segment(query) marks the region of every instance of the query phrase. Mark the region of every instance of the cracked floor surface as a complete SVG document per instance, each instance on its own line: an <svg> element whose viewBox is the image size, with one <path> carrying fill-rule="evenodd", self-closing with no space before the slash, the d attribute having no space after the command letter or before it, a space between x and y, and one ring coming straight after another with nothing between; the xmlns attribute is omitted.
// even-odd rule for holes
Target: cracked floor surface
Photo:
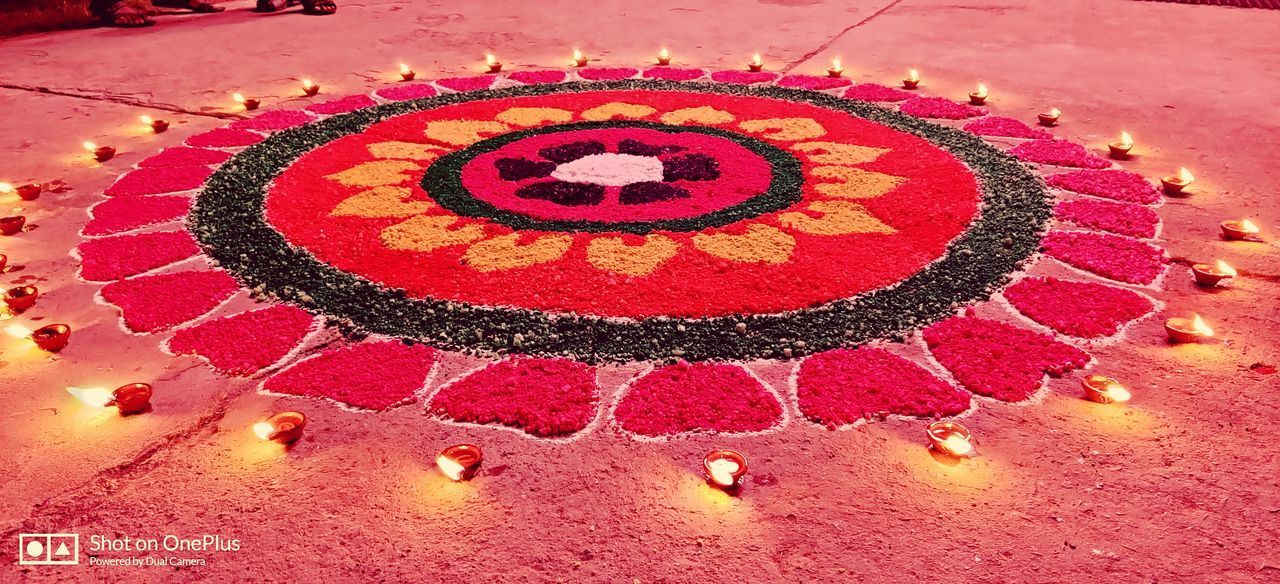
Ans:
<svg viewBox="0 0 1280 584"><path fill-rule="evenodd" d="M75 323L73 346L59 357L34 357L0 346L1 546L10 551L20 531L143 536L215 534L241 540L241 551L207 554L208 565L182 569L0 566L5 581L187 580L240 581L306 580L446 578L522 581L868 580L913 582L943 576L964 581L1265 581L1280 578L1280 459L1269 443L1280 418L1277 377L1249 369L1255 363L1277 364L1279 269L1275 245L1236 246L1216 239L1217 221L1249 213L1275 234L1280 221L1274 143L1279 127L1279 12L1103 0L846 2L791 0L728 3L653 1L447 3L368 0L344 3L335 18L251 14L241 0L219 15L168 17L149 30L92 29L0 40L0 181L66 180L74 190L46 196L25 211L38 230L0 245L23 269L4 275L4 287L33 282L44 294L34 316ZM71 249L89 206L115 175L160 148L225 122L231 91L253 92L273 105L303 105L293 94L299 77L311 77L334 97L384 86L399 61L411 62L422 77L464 74L490 49L514 67L559 65L577 45L604 64L645 64L659 45L670 47L680 63L735 68L753 51L798 72L820 71L837 54L857 80L892 82L908 67L920 68L928 95L962 96L979 79L992 88L994 113L1027 119L1048 105L1066 111L1059 134L1100 148L1122 128L1136 135L1143 153L1125 166L1153 177L1187 165L1199 175L1204 193L1162 206L1164 244L1179 263L1227 258L1244 274L1232 290L1203 293L1179 265L1160 295L1171 315L1196 311L1211 318L1223 337L1219 344L1170 349L1157 318L1138 323L1125 342L1093 351L1108 372L1136 390L1132 407L1102 412L1077 399L1071 380L1052 381L1053 394L1034 406L986 404L969 421L984 455L959 468L938 466L919 445L920 422L888 421L841 433L794 426L779 434L732 440L758 464L763 481L737 502L709 496L695 474L702 453L726 440L699 438L664 444L640 444L603 432L569 444L542 444L507 433L442 428L411 408L368 417L309 402L310 437L285 458L257 443L243 430L278 401L158 350L155 338L120 333L112 310L94 303L96 287L77 283ZM90 417L67 402L64 385L154 380L155 412L129 420ZM439 446L467 439L482 441L498 473L470 485L447 484L430 467ZM121 155L105 165L88 165L78 147L84 139L115 144ZM166 110L175 127L159 137L136 132L136 115Z"/></svg>

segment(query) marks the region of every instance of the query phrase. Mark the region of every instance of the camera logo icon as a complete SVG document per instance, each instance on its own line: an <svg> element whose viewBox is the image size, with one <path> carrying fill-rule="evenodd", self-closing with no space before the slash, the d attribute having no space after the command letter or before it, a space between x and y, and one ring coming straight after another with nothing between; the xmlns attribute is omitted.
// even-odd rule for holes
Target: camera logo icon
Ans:
<svg viewBox="0 0 1280 584"><path fill-rule="evenodd" d="M19 548L18 552L20 565L74 565L79 564L79 534L19 534Z"/></svg>

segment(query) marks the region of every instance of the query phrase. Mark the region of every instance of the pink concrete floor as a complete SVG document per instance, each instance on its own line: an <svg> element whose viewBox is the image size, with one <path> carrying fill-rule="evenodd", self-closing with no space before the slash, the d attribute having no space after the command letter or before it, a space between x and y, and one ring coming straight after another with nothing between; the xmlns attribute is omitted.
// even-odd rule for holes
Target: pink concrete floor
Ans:
<svg viewBox="0 0 1280 584"><path fill-rule="evenodd" d="M487 2L346 1L335 18L252 14L243 0L221 15L167 18L151 30L85 30L0 40L0 181L66 180L74 190L44 197L26 212L39 229L0 248L25 267L0 284L35 283L46 293L34 315L74 324L75 344L59 357L31 357L7 341L0 348L0 546L11 555L19 533L54 532L141 537L217 535L240 540L240 551L202 553L208 565L187 568L19 567L13 554L0 568L0 581L261 581L421 580L677 582L708 581L1258 582L1280 580L1280 455L1275 447L1280 379L1251 365L1278 363L1280 275L1276 244L1230 244L1216 238L1217 221L1249 213L1280 240L1280 168L1274 164L1280 127L1280 12L1108 0L691 1ZM1053 393L1035 406L987 403L966 422L979 437L982 456L957 466L941 465L922 448L920 422L888 421L837 433L798 425L768 436L640 444L604 431L564 445L430 423L417 407L365 416L318 404L256 395L253 381L227 381L192 360L165 357L154 338L121 334L113 311L92 301L97 287L75 282L71 250L88 207L117 173L164 146L223 123L233 89L287 102L302 75L318 80L334 96L387 85L398 61L410 61L424 78L467 73L489 49L515 67L559 65L574 45L609 64L644 64L662 44L683 63L733 69L754 51L778 69L817 73L837 54L858 80L893 82L909 67L920 68L929 94L961 97L979 79L992 88L994 113L1027 119L1049 105L1066 112L1059 134L1100 148L1123 128L1137 136L1139 156L1125 166L1153 177L1187 165L1200 177L1201 192L1163 205L1163 242L1177 262L1160 297L1171 315L1199 311L1222 333L1217 344L1168 347L1158 318L1142 322L1119 344L1094 350L1106 373L1126 381L1136 395L1130 407L1105 408L1080 400L1071 380L1052 381ZM64 385L154 381L155 413L127 420L90 417L67 401ZM303 404L312 416L310 437L286 455L257 443L244 431L262 411ZM753 480L737 500L708 489L697 472L702 452L719 445L740 449L753 460ZM431 468L438 447L466 439L484 441L489 472L469 484L448 483ZM1234 288L1209 294L1192 285L1186 263L1224 258L1243 272ZM120 157L102 166L86 164L78 144L87 139L120 146ZM136 115L164 111L175 127L159 137L137 133Z"/></svg>

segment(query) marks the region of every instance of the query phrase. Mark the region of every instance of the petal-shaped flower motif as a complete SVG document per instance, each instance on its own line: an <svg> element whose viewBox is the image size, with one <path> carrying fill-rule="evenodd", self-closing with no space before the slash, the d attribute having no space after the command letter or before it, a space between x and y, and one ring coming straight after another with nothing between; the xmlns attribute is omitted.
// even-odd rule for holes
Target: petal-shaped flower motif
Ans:
<svg viewBox="0 0 1280 584"><path fill-rule="evenodd" d="M517 71L510 74L507 78L512 81L525 84L533 84L556 83L563 81L567 78L567 73L561 70L532 70L528 71Z"/></svg>
<svg viewBox="0 0 1280 584"><path fill-rule="evenodd" d="M703 77L707 74L704 70L695 68L685 68L662 66L656 66L645 70L643 74L643 78L656 79L662 79L674 81L689 81Z"/></svg>
<svg viewBox="0 0 1280 584"><path fill-rule="evenodd" d="M773 118L767 119L746 120L739 124L741 128L749 132L757 133L766 139L785 141L796 141L813 139L826 135L826 130L816 121L810 118Z"/></svg>
<svg viewBox="0 0 1280 584"><path fill-rule="evenodd" d="M462 257L462 261L480 271L492 271L526 267L557 260L567 252L572 244L573 238L567 235L546 235L538 236L531 241L521 242L521 233L512 233L477 242L472 245Z"/></svg>
<svg viewBox="0 0 1280 584"><path fill-rule="evenodd" d="M494 119L509 125L519 127L528 127L541 125L546 122L557 123L569 122L573 116L573 112L564 109L544 107L512 107L496 115Z"/></svg>
<svg viewBox="0 0 1280 584"><path fill-rule="evenodd" d="M91 218L81 232L86 236L101 236L124 232L177 220L187 215L191 205L191 199L184 196L125 196L106 199L91 208L90 212Z"/></svg>
<svg viewBox="0 0 1280 584"><path fill-rule="evenodd" d="M390 249L407 251L430 252L436 249L469 243L482 239L485 235L484 228L475 224L465 224L457 228L452 227L460 221L457 217L445 216L419 215L387 228L381 232L380 239Z"/></svg>
<svg viewBox="0 0 1280 584"><path fill-rule="evenodd" d="M500 424L539 437L562 437L583 431L595 417L598 407L598 395L594 368L572 360L517 357L498 362L476 372L442 386L430 400L428 408L431 413L459 422L481 424Z"/></svg>
<svg viewBox="0 0 1280 584"><path fill-rule="evenodd" d="M942 97L915 97L904 102L900 108L903 113L923 118L946 119L956 120L980 116L988 113L985 109L958 103Z"/></svg>
<svg viewBox="0 0 1280 584"><path fill-rule="evenodd" d="M190 257L199 252L199 247L186 231L174 231L115 236L85 241L77 246L77 253L81 259L81 278L88 281L112 281L146 272Z"/></svg>
<svg viewBox="0 0 1280 584"><path fill-rule="evenodd" d="M972 121L966 124L963 129L972 133L985 136L998 136L1035 139L1052 139L1052 133L1031 127L1019 120L1012 118L996 116L990 116Z"/></svg>
<svg viewBox="0 0 1280 584"><path fill-rule="evenodd" d="M593 121L604 121L616 118L642 118L656 113L656 109L646 105L641 105L618 102L611 102L582 111L580 115L584 120Z"/></svg>
<svg viewBox="0 0 1280 584"><path fill-rule="evenodd" d="M699 432L719 432L723 433L763 431L783 422L783 411L777 396L741 366L721 363L680 363L657 369L635 380L621 398L614 411L615 422L624 430L641 436L654 437Z"/></svg>
<svg viewBox="0 0 1280 584"><path fill-rule="evenodd" d="M121 309L123 323L133 332L155 332L168 329L195 319L212 311L238 291L240 286L230 275L221 271L188 271L130 278L105 285L100 292L103 300Z"/></svg>
<svg viewBox="0 0 1280 584"><path fill-rule="evenodd" d="M824 141L794 143L791 148L797 151L805 152L810 161L818 164L831 165L855 165L873 162L890 150L888 149Z"/></svg>
<svg viewBox="0 0 1280 584"><path fill-rule="evenodd" d="M689 190L662 182L647 181L624 185L620 188L618 200L623 205L638 205L691 197Z"/></svg>
<svg viewBox="0 0 1280 584"><path fill-rule="evenodd" d="M815 213L815 215L800 211L783 213L778 216L778 222L787 227L807 234L834 236L861 233L896 233L895 229L885 224L873 216L861 205L847 201L815 201L805 206L805 211Z"/></svg>
<svg viewBox="0 0 1280 584"><path fill-rule="evenodd" d="M1153 238L1160 220L1156 212L1145 206L1133 204L1082 199L1062 202L1057 205L1054 211L1055 218L1085 227L1141 238Z"/></svg>
<svg viewBox="0 0 1280 584"><path fill-rule="evenodd" d="M521 187L515 191L515 196L522 198L542 200L565 206L584 206L600 204L604 199L605 187L600 185L553 180L549 181L532 183Z"/></svg>
<svg viewBox="0 0 1280 584"><path fill-rule="evenodd" d="M433 204L427 201L409 200L413 195L412 188L384 186L365 191L344 200L333 209L330 215L375 218L406 217L420 214L432 208Z"/></svg>
<svg viewBox="0 0 1280 584"><path fill-rule="evenodd" d="M891 191L905 180L901 177L845 166L817 166L811 171L813 176L821 178L835 179L834 181L817 183L812 187L818 192L828 196L849 199L873 198L881 196Z"/></svg>
<svg viewBox="0 0 1280 584"><path fill-rule="evenodd" d="M860 84L850 87L843 94L844 98L876 102L898 102L907 100L916 96L912 93L878 84L868 84Z"/></svg>
<svg viewBox="0 0 1280 584"><path fill-rule="evenodd" d="M224 163L231 156L230 152L205 148L183 147L171 147L163 150L158 154L150 157L139 163L139 167L188 166L211 165Z"/></svg>
<svg viewBox="0 0 1280 584"><path fill-rule="evenodd" d="M700 233L692 237L694 247L713 256L744 263L758 263L781 264L789 259L796 243L794 237L774 227L757 223L747 225L745 233L740 234L730 233Z"/></svg>
<svg viewBox="0 0 1280 584"><path fill-rule="evenodd" d="M587 245L587 260L598 269L633 276L641 276L650 274L665 261L675 256L679 249L679 245L667 236L656 234L643 235L642 243L635 245L629 245L625 237L594 237Z"/></svg>
<svg viewBox="0 0 1280 584"><path fill-rule="evenodd" d="M628 79L634 77L640 72L637 68L586 68L577 70L577 73L582 79L596 81Z"/></svg>
<svg viewBox="0 0 1280 584"><path fill-rule="evenodd" d="M588 156L606 153L606 145L597 141L578 141L549 147L539 150L538 155L553 162L562 164L574 161Z"/></svg>
<svg viewBox="0 0 1280 584"><path fill-rule="evenodd" d="M249 376L280 362L296 350L314 328L315 320L308 312L286 305L275 305L270 307L203 322L192 327L178 330L167 344L167 350L174 355L195 355L207 360L212 367L230 375Z"/></svg>
<svg viewBox="0 0 1280 584"><path fill-rule="evenodd" d="M395 141L387 141L368 144L367 149L373 157L384 159L411 160L421 162L433 161L448 150L436 145L411 142Z"/></svg>
<svg viewBox="0 0 1280 584"><path fill-rule="evenodd" d="M1067 281L1054 278L1025 278L1002 292L1004 297L1020 312L1035 321L1063 334L1087 338L1105 337L1116 334L1122 326L1152 312L1156 307L1150 299L1134 291L1095 283Z"/></svg>
<svg viewBox="0 0 1280 584"><path fill-rule="evenodd" d="M1053 231L1042 240L1042 247L1046 254L1070 265L1110 279L1133 284L1150 284L1164 272L1168 261L1162 249L1134 239L1109 234Z"/></svg>
<svg viewBox="0 0 1280 584"><path fill-rule="evenodd" d="M549 176L556 170L557 164L553 162L541 162L520 158L502 158L495 161L493 165L497 168L500 179L508 181L518 181L533 178L545 178Z"/></svg>
<svg viewBox="0 0 1280 584"><path fill-rule="evenodd" d="M460 92L481 90L490 88L498 77L494 75L482 75L480 76L471 76L465 77L447 78L436 80L436 84L447 89Z"/></svg>
<svg viewBox="0 0 1280 584"><path fill-rule="evenodd" d="M996 321L970 317L954 317L925 328L923 338L935 359L949 371L962 386L972 392L1004 401L1020 401L1029 398L1042 386L1045 374L1056 377L1089 364L1090 358L1087 353L1046 335Z"/></svg>
<svg viewBox="0 0 1280 584"><path fill-rule="evenodd" d="M251 118L234 122L227 127L233 129L266 131L271 132L298 126L314 121L316 117L311 113L301 110L271 110Z"/></svg>
<svg viewBox="0 0 1280 584"><path fill-rule="evenodd" d="M764 71L756 72L734 70L718 71L711 74L711 79L716 82L727 83L747 84L770 83L780 76L776 73Z"/></svg>
<svg viewBox="0 0 1280 584"><path fill-rule="evenodd" d="M1096 169L1108 168L1109 162L1091 153L1081 145L1065 140L1048 140L1033 140L1022 143L1010 150L1011 154L1024 161L1050 165Z"/></svg>
<svg viewBox="0 0 1280 584"><path fill-rule="evenodd" d="M692 124L709 125L725 124L736 120L733 115L725 111L708 106L701 106L678 109L663 114L660 118L663 123L674 125Z"/></svg>
<svg viewBox="0 0 1280 584"><path fill-rule="evenodd" d="M855 349L842 349L816 354L802 361L796 380L798 405L802 414L810 420L831 427L853 423L862 420L894 415L934 418L959 414L967 410L971 402L969 394L954 387L913 362L880 348L862 347Z"/></svg>
<svg viewBox="0 0 1280 584"><path fill-rule="evenodd" d="M104 194L109 197L160 194L192 190L200 187L209 176L213 173L213 169L207 166L174 166L170 167L156 167L140 168L124 175L105 190Z"/></svg>
<svg viewBox="0 0 1280 584"><path fill-rule="evenodd" d="M374 93L379 97L391 101L400 101L425 98L435 96L438 92L435 87L428 83L415 83L417 84L396 85L398 86L380 89Z"/></svg>
<svg viewBox="0 0 1280 584"><path fill-rule="evenodd" d="M185 140L186 144L194 147L217 148L230 148L250 146L266 139L265 135L249 131L224 128L220 128L192 136Z"/></svg>
<svg viewBox="0 0 1280 584"><path fill-rule="evenodd" d="M465 146L479 141L491 135L507 131L509 127L499 122L482 120L441 120L428 123L425 132L426 137L432 140L456 146Z"/></svg>
<svg viewBox="0 0 1280 584"><path fill-rule="evenodd" d="M688 181L705 181L714 180L720 177L719 163L714 157L700 153L695 153L675 156L662 160L663 181L690 180Z"/></svg>
<svg viewBox="0 0 1280 584"><path fill-rule="evenodd" d="M421 166L414 162L399 160L375 160L360 164L354 167L324 177L335 181L345 186L366 187L376 187L402 184L411 180L409 173L420 170Z"/></svg>
<svg viewBox="0 0 1280 584"><path fill-rule="evenodd" d="M1049 176L1045 181L1051 186L1087 195L1135 203L1152 204L1159 202L1162 197L1155 187L1140 174L1119 170L1081 170Z"/></svg>
<svg viewBox="0 0 1280 584"><path fill-rule="evenodd" d="M373 99L363 94L357 94L338 99L315 104L308 106L306 110L319 114L330 115L350 112L360 109L373 106L377 104Z"/></svg>
<svg viewBox="0 0 1280 584"><path fill-rule="evenodd" d="M798 88L812 90L826 90L851 85L851 80L843 77L829 77L806 75L787 75L777 82L777 86Z"/></svg>
<svg viewBox="0 0 1280 584"><path fill-rule="evenodd" d="M262 386L263 391L283 394L327 398L351 407L379 411L411 402L424 385L438 354L435 350L422 345L409 345L397 340L372 341L325 351L298 361L265 381Z"/></svg>

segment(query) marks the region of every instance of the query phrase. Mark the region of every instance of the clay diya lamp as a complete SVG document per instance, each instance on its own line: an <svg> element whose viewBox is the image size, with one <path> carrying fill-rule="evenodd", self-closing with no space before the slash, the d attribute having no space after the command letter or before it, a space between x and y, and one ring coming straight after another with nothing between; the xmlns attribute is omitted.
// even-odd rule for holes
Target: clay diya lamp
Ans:
<svg viewBox="0 0 1280 584"><path fill-rule="evenodd" d="M1193 174L1183 166L1179 171L1177 175L1163 177L1160 179L1163 189L1166 194L1175 195L1182 194L1186 188L1194 182L1195 178Z"/></svg>
<svg viewBox="0 0 1280 584"><path fill-rule="evenodd" d="M254 98L246 98L242 95L236 92L233 96L234 101L243 106L246 111L256 110L260 106L261 100Z"/></svg>
<svg viewBox="0 0 1280 584"><path fill-rule="evenodd" d="M978 84L978 90L969 94L970 103L974 105L984 105L989 96L987 87L983 84Z"/></svg>
<svg viewBox="0 0 1280 584"><path fill-rule="evenodd" d="M483 452L478 446L467 444L459 444L448 447L441 451L436 460L437 466L443 474L455 481L462 481L469 480L476 475L483 461Z"/></svg>
<svg viewBox="0 0 1280 584"><path fill-rule="evenodd" d="M16 190L17 195L24 201L32 201L37 200L43 191L43 185L36 183L20 185Z"/></svg>
<svg viewBox="0 0 1280 584"><path fill-rule="evenodd" d="M1109 144L1110 157L1114 159L1123 160L1128 158L1130 152L1134 145L1133 137L1126 131L1121 132L1120 140Z"/></svg>
<svg viewBox="0 0 1280 584"><path fill-rule="evenodd" d="M37 329L31 333L30 338L34 341L37 346L46 351L53 352L59 351L68 345L71 334L71 329L68 325L62 324L52 324Z"/></svg>
<svg viewBox="0 0 1280 584"><path fill-rule="evenodd" d="M971 433L966 427L959 423L946 421L938 421L927 425L926 434L929 440L931 449L941 454L956 458L964 458L971 457L974 452Z"/></svg>
<svg viewBox="0 0 1280 584"><path fill-rule="evenodd" d="M116 153L116 148L109 146L98 146L92 142L84 142L83 147L92 154L95 160L99 162L105 162L113 158Z"/></svg>
<svg viewBox="0 0 1280 584"><path fill-rule="evenodd" d="M149 126L154 134L159 134L169 130L170 123L166 120L160 119L154 119L146 115L140 116L140 121L145 125Z"/></svg>
<svg viewBox="0 0 1280 584"><path fill-rule="evenodd" d="M414 80L416 76L416 72L410 68L407 64L402 63L398 66L400 67L400 75L403 81L410 81Z"/></svg>
<svg viewBox="0 0 1280 584"><path fill-rule="evenodd" d="M153 389L151 385L144 383L131 383L118 388L111 393L111 400L105 405L109 407L113 406L117 407L121 415L130 415L146 412L150 407L150 400L153 394Z"/></svg>
<svg viewBox="0 0 1280 584"><path fill-rule="evenodd" d="M306 416L300 412L292 411L285 411L273 415L264 420L253 425L254 432L259 438L287 445L291 444L300 438L306 425Z"/></svg>
<svg viewBox="0 0 1280 584"><path fill-rule="evenodd" d="M4 304L14 313L20 313L32 307L38 298L39 292L35 286L18 286L10 289L6 291L3 297ZM0 270L2 270L4 261L0 261ZM0 256L0 259L4 259L4 256Z"/></svg>
<svg viewBox="0 0 1280 584"><path fill-rule="evenodd" d="M16 234L21 232L26 222L25 216L9 216L7 217L0 217L0 233L7 236Z"/></svg>
<svg viewBox="0 0 1280 584"><path fill-rule="evenodd" d="M836 58L832 60L832 65L827 70L828 76L832 78L838 78L842 76L844 70L840 58Z"/></svg>
<svg viewBox="0 0 1280 584"><path fill-rule="evenodd" d="M764 64L759 54L754 54L752 60L747 63L749 72L761 72Z"/></svg>
<svg viewBox="0 0 1280 584"><path fill-rule="evenodd" d="M1053 108L1048 111L1038 114L1038 120L1040 125L1046 127L1052 127L1057 125L1061 115L1061 111L1057 108Z"/></svg>
<svg viewBox="0 0 1280 584"><path fill-rule="evenodd" d="M1206 287L1215 287L1225 280L1229 280L1234 278L1239 274L1236 270L1222 260L1218 260L1214 265L1201 263L1193 264L1192 268L1193 274L1198 285Z"/></svg>
<svg viewBox="0 0 1280 584"><path fill-rule="evenodd" d="M907 77L902 80L902 84L905 89L917 89L921 79L917 70L910 69Z"/></svg>
<svg viewBox="0 0 1280 584"><path fill-rule="evenodd" d="M1123 403L1129 401L1131 393L1115 379L1101 375L1091 375L1082 379L1081 383L1085 399L1102 404Z"/></svg>
<svg viewBox="0 0 1280 584"><path fill-rule="evenodd" d="M1260 232L1260 228L1246 218L1245 220L1231 220L1223 221L1220 225L1224 239L1234 241L1251 239Z"/></svg>
<svg viewBox="0 0 1280 584"><path fill-rule="evenodd" d="M658 65L662 66L666 66L670 65L671 60L671 56L668 50L664 46L657 55L657 61Z"/></svg>
<svg viewBox="0 0 1280 584"><path fill-rule="evenodd" d="M501 72L503 65L501 62L499 62L493 54L486 54L486 64L488 68L488 73L497 73Z"/></svg>
<svg viewBox="0 0 1280 584"><path fill-rule="evenodd" d="M741 487L741 481L749 469L744 455L735 451L729 450L716 450L707 454L704 458L704 469L710 482L723 490L732 490Z"/></svg>
<svg viewBox="0 0 1280 584"><path fill-rule="evenodd" d="M301 85L304 97L312 97L316 95L320 92L320 86L316 84L309 79L302 79Z"/></svg>
<svg viewBox="0 0 1280 584"><path fill-rule="evenodd" d="M1193 315L1193 319L1181 318L1171 318L1165 321L1165 327L1169 342L1177 344L1198 342L1202 339L1213 337L1215 333L1198 315Z"/></svg>
<svg viewBox="0 0 1280 584"><path fill-rule="evenodd" d="M573 53L572 62L575 67L581 68L586 66L589 62L589 58L578 49L574 49Z"/></svg>

